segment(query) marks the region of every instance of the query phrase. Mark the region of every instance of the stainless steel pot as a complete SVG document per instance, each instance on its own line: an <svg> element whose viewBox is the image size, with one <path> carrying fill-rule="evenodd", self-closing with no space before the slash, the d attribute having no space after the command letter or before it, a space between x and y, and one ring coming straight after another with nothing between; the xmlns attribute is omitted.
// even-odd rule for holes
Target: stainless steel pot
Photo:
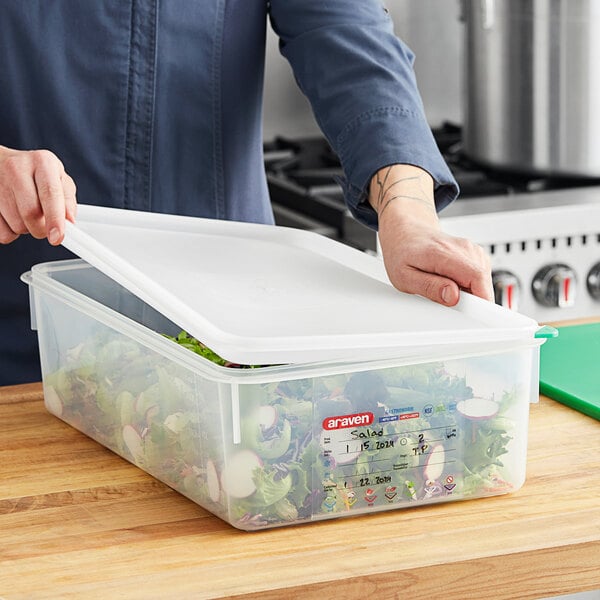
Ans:
<svg viewBox="0 0 600 600"><path fill-rule="evenodd" d="M465 28L465 73L464 150L469 157L484 165L518 172L573 176L600 177L600 0L463 0L462 11Z"/></svg>

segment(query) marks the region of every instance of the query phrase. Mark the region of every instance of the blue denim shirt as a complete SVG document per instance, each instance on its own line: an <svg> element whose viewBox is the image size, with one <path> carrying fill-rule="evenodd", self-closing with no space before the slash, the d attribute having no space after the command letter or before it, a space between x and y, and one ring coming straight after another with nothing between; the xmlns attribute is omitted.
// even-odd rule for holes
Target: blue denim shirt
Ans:
<svg viewBox="0 0 600 600"><path fill-rule="evenodd" d="M57 154L78 186L78 202L169 213L268 223L273 221L263 165L262 144L262 100L266 27L269 22L279 37L281 53L289 60L299 86L308 97L320 127L340 158L345 174L343 184L349 209L363 222L376 228L375 213L363 202L370 177L377 169L392 163L414 163L430 172L436 183L436 203L439 210L456 196L458 189L433 140L416 87L410 50L394 35L391 21L380 0L95 0L89 3L76 0L3 0L0 7L0 144L19 149L48 148ZM18 276L33 264L67 256L66 250L23 236L11 245L0 247L0 384L39 379L35 337L28 329L28 296Z"/></svg>

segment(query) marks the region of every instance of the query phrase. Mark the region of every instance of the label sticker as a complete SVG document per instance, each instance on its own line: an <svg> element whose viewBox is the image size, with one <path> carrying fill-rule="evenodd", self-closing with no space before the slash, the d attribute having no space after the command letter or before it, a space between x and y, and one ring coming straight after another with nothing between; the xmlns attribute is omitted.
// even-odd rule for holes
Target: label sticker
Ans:
<svg viewBox="0 0 600 600"><path fill-rule="evenodd" d="M324 419L322 424L323 428L328 431L341 429L358 427L373 424L374 416L372 412L364 412L362 413L357 413L348 415L328 417Z"/></svg>

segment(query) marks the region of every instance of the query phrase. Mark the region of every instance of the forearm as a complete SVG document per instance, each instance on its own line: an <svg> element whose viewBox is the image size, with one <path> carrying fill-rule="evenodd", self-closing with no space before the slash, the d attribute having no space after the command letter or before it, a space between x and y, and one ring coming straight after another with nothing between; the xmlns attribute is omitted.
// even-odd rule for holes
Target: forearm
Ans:
<svg viewBox="0 0 600 600"><path fill-rule="evenodd" d="M386 165L408 163L419 166L431 174L435 182L433 198L439 211L458 195L458 187L439 151L425 115L412 64L414 54L395 34L392 21L379 0L354 1L350 0L275 0L271 3L271 21L281 40L281 51L290 62L297 80L312 105L317 121L343 166L344 176L341 182L349 209L360 222L374 228L377 222L365 199L372 174Z"/></svg>

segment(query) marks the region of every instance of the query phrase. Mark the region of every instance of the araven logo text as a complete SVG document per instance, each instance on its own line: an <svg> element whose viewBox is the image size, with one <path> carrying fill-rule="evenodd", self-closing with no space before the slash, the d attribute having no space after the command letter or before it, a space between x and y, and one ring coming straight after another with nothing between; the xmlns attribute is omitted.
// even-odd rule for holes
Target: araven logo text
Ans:
<svg viewBox="0 0 600 600"><path fill-rule="evenodd" d="M323 420L323 429L327 430L331 430L363 426L372 424L374 419L373 413L369 412L365 412L363 413L359 413L341 416L328 417Z"/></svg>

